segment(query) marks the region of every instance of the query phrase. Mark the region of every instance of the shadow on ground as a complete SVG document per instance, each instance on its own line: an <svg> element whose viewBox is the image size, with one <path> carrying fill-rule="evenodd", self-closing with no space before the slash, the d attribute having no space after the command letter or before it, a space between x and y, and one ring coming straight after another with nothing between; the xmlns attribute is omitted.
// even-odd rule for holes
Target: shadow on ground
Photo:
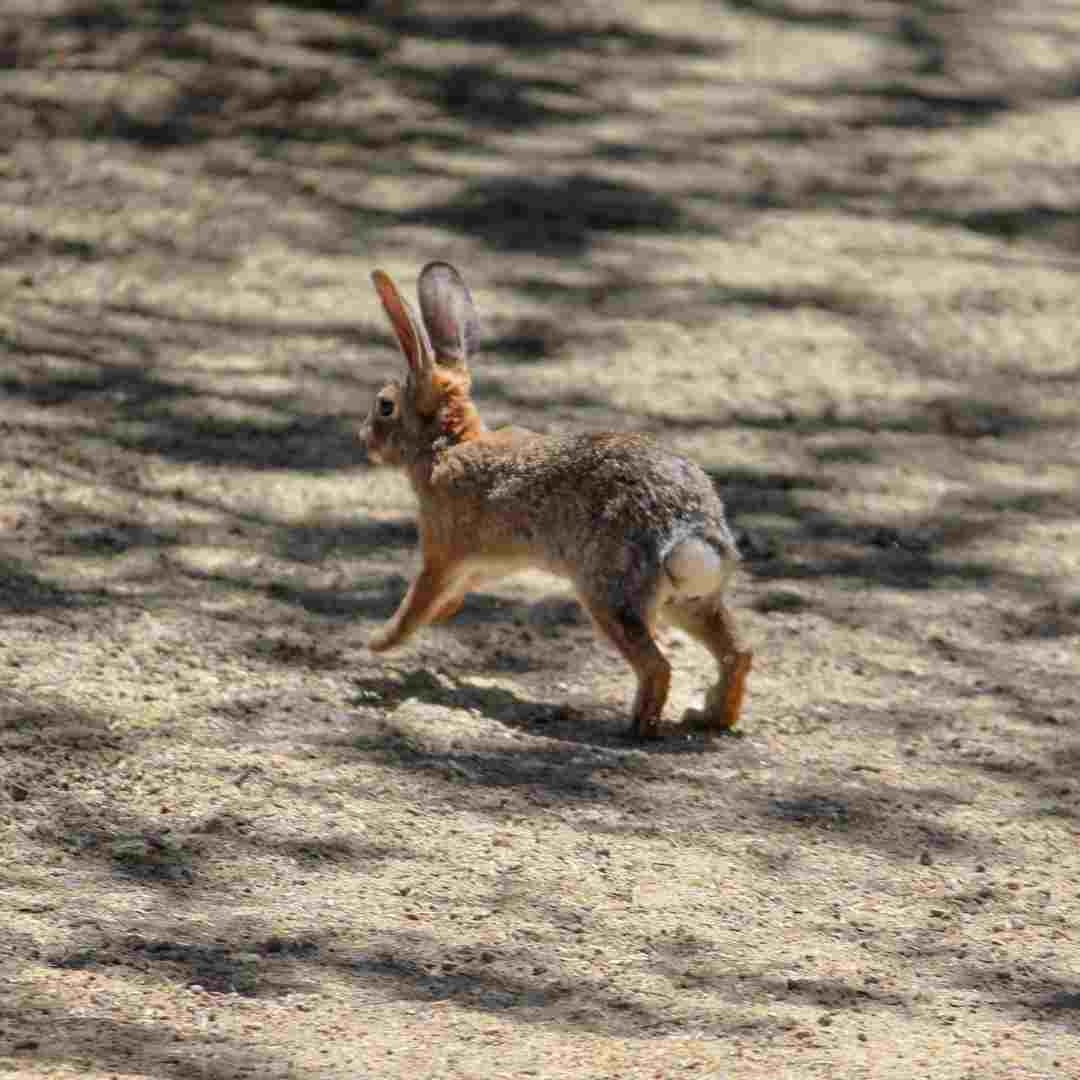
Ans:
<svg viewBox="0 0 1080 1080"><path fill-rule="evenodd" d="M665 243L716 243L798 215L830 215L994 243L955 255L968 267L1076 269L1080 204L1054 155L1027 163L1026 183L1000 192L991 174L951 180L935 137L978 133L1080 95L1076 71L1006 64L1009 5L732 2L715 9L802 31L855 34L888 52L888 64L811 84L761 86L760 105L685 115L678 101L703 84L728 92L718 68L744 46L718 21L697 33L662 32L553 7L528 12L434 3L112 3L23 12L1 37L0 133L12 149L0 178L3 252L0 591L5 669L17 680L28 640L48 643L68 672L59 688L0 695L4 806L25 845L4 958L178 993L196 1013L211 999L283 1000L332 978L385 1002L444 1003L570 1032L645 1039L684 1033L781 1039L799 1009L908 1017L913 998L899 988L744 962L734 952L752 917L710 893L695 914L731 936L729 952L691 930L637 937L624 982L564 967L550 941L586 943L606 914L502 880L450 911L414 909L388 871L411 861L433 870L414 837L364 835L341 809L360 795L392 800L403 777L416 814L502 828L540 822L566 827L605 865L605 845L680 837L684 852L715 851L779 895L807 883L815 851L882 860L881 890L915 866L971 875L1017 857L1021 842L962 822L971 800L1007 794L1016 829L1078 821L1076 693L1064 663L1030 671L1033 646L1070 650L1080 632L1080 604L1040 561L1003 564L990 547L1056 522L1066 545L1080 510L1066 452L1076 426L1056 407L1080 391L1080 367L1036 371L1025 348L984 372L958 374L946 344L923 341L894 297L845 283L783 285L667 267ZM419 262L459 251L525 311L492 312L492 360L476 383L482 403L525 424L636 428L687 441L730 435L739 463L709 462L745 551L756 625L764 634L870 624L851 598L894 606L885 634L912 638L938 692L984 722L891 691L923 677L860 660L885 689L874 703L818 693L818 713L771 719L756 737L630 745L622 707L566 705L555 675L585 671L586 637L571 614L479 595L461 612L453 676L430 674L446 638L396 667L372 667L356 625L386 618L405 589L404 560L418 540L406 500L376 499L356 428L394 352L384 327L341 306L377 249ZM779 410L743 400L669 415L644 398L628 407L597 382L529 383L578 349L615 356L634 347L635 322L698 333L744 315L823 318L924 387L902 402L886 392L840 409L797 400ZM23 988L0 1004L6 1049L18 1064L215 1077L296 1075L270 1052L178 1021L87 1018L44 990ZM966 880L912 910L906 938L814 909L803 926L879 957L937 958L941 926L1014 916L1010 887ZM946 984L1008 1021L1074 1028L1080 986L1037 965L954 952ZM340 870L409 922L371 934L332 932L326 910L286 933L263 913L239 925L229 911L300 877L317 893ZM221 683L155 719L158 700L109 698L118 682L156 689L155 633L162 666L221 636L203 663ZM912 460L947 488L930 509L889 515L843 501ZM982 641L923 627L903 604L965 597L985 613ZM795 756L815 724L845 726L866 753L856 769ZM522 910L540 937L490 942L460 928L482 910ZM1011 302L976 283L956 300L955 318L998 313ZM121 775L138 761L161 787L142 803ZM1017 466L1011 486L985 484L976 470L995 457ZM100 915L115 894L138 898L126 929ZM912 765L898 780L868 761L888 745ZM1027 25L1051 53L1070 42L1049 18ZM299 474L306 502L272 501L277 482ZM331 304L301 317L294 298L338 289ZM192 752L176 774L171 742L187 724ZM180 305L170 287L176 279L199 283L196 299ZM781 721L792 726L784 772L774 743ZM918 780L920 761L944 768L947 784ZM40 908L50 869L66 884ZM172 639L154 619L165 611L182 622ZM266 684L229 685L244 664ZM359 509L328 486L347 477ZM283 792L295 800L296 820L273 806ZM911 130L927 137L924 154L901 141Z"/></svg>

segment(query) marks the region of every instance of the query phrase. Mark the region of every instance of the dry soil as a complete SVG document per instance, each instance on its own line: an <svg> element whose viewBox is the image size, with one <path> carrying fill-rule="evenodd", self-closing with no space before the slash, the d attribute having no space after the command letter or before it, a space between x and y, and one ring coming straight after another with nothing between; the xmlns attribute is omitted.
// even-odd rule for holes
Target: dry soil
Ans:
<svg viewBox="0 0 1080 1080"><path fill-rule="evenodd" d="M0 40L0 1070L21 1077L285 1080L289 1078L1074 1078L1080 1076L1080 288L1080 5L1064 2L809 0L341 3L4 0ZM740 734L638 746L624 735L632 679L557 582L529 576L470 597L458 618L384 660L363 645L398 602L415 561L412 498L402 477L369 468L356 434L373 389L400 364L367 277L379 265L407 284L434 257L463 268L486 322L475 387L487 420L552 431L645 430L704 464L725 498L747 558L733 604L758 657ZM676 673L671 715L698 701L711 673L696 644L668 635Z"/></svg>

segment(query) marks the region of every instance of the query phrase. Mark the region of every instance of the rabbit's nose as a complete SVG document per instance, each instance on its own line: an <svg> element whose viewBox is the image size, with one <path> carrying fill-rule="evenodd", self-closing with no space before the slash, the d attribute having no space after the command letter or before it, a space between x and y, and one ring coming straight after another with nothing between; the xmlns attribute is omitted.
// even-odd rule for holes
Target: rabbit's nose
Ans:
<svg viewBox="0 0 1080 1080"><path fill-rule="evenodd" d="M360 433L361 441L365 449L368 461L374 464L383 464L383 444L376 434L373 426L370 422L365 424Z"/></svg>

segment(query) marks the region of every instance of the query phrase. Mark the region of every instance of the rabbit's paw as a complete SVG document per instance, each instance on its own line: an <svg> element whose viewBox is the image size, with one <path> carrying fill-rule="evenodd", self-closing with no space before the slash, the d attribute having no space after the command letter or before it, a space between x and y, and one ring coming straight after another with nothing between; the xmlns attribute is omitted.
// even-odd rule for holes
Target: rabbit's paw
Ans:
<svg viewBox="0 0 1080 1080"><path fill-rule="evenodd" d="M748 678L752 662L752 655L749 651L735 654L730 661L724 678L710 689L706 695L704 715L708 726L715 730L727 731L735 728L740 716Z"/></svg>
<svg viewBox="0 0 1080 1080"><path fill-rule="evenodd" d="M386 627L372 635L366 643L369 651L380 653L389 651L400 644L400 636L394 627Z"/></svg>

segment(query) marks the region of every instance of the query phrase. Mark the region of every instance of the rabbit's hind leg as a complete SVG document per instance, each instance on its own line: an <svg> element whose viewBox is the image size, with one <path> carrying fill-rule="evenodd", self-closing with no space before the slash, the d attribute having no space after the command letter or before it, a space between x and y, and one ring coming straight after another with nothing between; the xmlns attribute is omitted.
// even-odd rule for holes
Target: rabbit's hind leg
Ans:
<svg viewBox="0 0 1080 1080"><path fill-rule="evenodd" d="M671 598L661 610L663 619L685 631L702 643L714 655L719 671L719 679L706 694L704 711L700 721L702 727L713 730L728 730L735 727L738 721L752 663L752 652L743 648L735 631L732 618L718 593L692 599Z"/></svg>
<svg viewBox="0 0 1080 1080"><path fill-rule="evenodd" d="M671 678L671 667L654 640L648 619L644 614L624 607L614 611L609 603L587 596L580 596L597 628L615 647L634 670L638 685L632 712L632 732L638 738L653 739L662 737L661 718L669 693Z"/></svg>

